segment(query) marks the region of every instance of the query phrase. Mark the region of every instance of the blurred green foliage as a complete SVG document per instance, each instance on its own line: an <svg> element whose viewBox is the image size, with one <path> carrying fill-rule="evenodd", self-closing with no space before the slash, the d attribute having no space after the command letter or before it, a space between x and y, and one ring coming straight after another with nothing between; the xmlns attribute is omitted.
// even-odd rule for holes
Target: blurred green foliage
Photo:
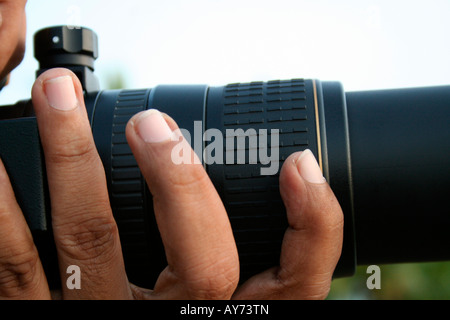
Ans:
<svg viewBox="0 0 450 320"><path fill-rule="evenodd" d="M354 277L338 279L333 281L330 293L328 297L329 300L360 300L364 299L383 300L450 300L450 262L437 262L435 263L395 264L391 265L380 265L381 271L381 289L368 290L366 282L371 274L367 274L367 266L359 266Z"/></svg>
<svg viewBox="0 0 450 320"><path fill-rule="evenodd" d="M125 77L122 72L118 71L110 71L109 73L100 75L102 85L102 89L106 90L125 89L127 85L126 82Z"/></svg>

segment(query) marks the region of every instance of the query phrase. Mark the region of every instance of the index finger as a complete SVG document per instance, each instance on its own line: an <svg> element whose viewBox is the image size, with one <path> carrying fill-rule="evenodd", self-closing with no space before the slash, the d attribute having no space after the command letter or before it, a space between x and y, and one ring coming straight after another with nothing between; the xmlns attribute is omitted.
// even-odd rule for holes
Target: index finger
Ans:
<svg viewBox="0 0 450 320"><path fill-rule="evenodd" d="M78 266L81 273L81 290L70 290L65 285L66 281L62 278L64 298L78 298L113 299L130 297L128 281L126 276L117 226L113 217L108 194L104 169L96 149L86 111L81 85L76 75L66 69L53 69L41 75L33 87L33 101L45 157L51 202L53 230L56 244L61 275L65 276L69 266Z"/></svg>

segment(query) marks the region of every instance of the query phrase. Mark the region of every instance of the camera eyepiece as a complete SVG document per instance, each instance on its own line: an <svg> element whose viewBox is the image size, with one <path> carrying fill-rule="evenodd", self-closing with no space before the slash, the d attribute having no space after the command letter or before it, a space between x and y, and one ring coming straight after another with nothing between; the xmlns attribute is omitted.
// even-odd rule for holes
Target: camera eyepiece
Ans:
<svg viewBox="0 0 450 320"><path fill-rule="evenodd" d="M96 34L92 30L85 28L73 28L66 26L57 26L55 27L47 28L39 31L35 36L34 40L35 44L35 58L39 61L41 70L42 69L58 66L87 66L94 72L94 62L98 57L98 39Z"/></svg>
<svg viewBox="0 0 450 320"><path fill-rule="evenodd" d="M64 26L55 26L38 31L35 35L34 39L35 57L39 62L40 66L36 76L38 76L50 68L61 67L67 68L74 72L80 80L85 91L90 92L99 91L100 87L98 81L93 73L95 69L94 66L95 61L98 57L98 38L95 32L87 28Z"/></svg>

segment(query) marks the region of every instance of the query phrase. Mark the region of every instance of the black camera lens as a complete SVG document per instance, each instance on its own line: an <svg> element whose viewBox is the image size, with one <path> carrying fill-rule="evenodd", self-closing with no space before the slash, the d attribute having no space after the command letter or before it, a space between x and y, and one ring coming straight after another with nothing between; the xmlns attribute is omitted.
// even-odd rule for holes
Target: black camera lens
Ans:
<svg viewBox="0 0 450 320"><path fill-rule="evenodd" d="M317 157L325 175L344 211L344 246L340 261L335 272L335 277L353 275L356 264L377 264L401 262L445 260L449 258L450 238L448 232L450 217L446 208L450 171L447 165L450 159L450 87L439 87L345 93L340 83L314 80L292 79L294 80L231 84L224 87L192 86L158 86L152 89L133 91L104 91L97 97L93 115L93 130L98 149L104 162L111 193L111 202L119 225L123 223L122 233L130 268L140 275L153 268L164 268L165 264L152 211L151 198L125 139L125 128L129 119L139 111L156 108L170 115L194 137L211 129L218 130L223 135L224 161L211 161L204 152L212 142L192 139L191 143L204 161L205 168L224 202L232 225L240 257L242 279L278 264L281 242L287 226L285 210L279 192L278 171L290 154L310 148ZM279 137L277 156L270 165L276 169L276 175L264 175L261 170L270 166L259 158L252 162L250 129L256 132L267 129L270 144L270 133L275 129ZM244 162L238 162L238 140L234 142L235 149L227 148L227 139L239 130L245 139L243 147ZM226 158L235 160L227 164Z"/></svg>

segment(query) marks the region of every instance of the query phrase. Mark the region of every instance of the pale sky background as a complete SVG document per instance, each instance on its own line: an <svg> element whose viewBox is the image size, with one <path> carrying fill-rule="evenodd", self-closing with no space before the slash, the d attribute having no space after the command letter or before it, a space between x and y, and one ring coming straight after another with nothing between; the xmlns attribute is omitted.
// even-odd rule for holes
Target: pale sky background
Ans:
<svg viewBox="0 0 450 320"><path fill-rule="evenodd" d="M25 59L21 66L13 72L10 86L0 93L0 105L8 104L29 97L37 65L33 55L33 34L39 29L53 25L76 24L91 28L98 34L100 43L100 57L96 64L96 71L103 85L107 78L121 72L126 79L126 88L152 87L158 84L198 84L223 85L234 82L297 78L301 77L341 81L347 91L372 89L450 84L450 0L444 0L296 0L156 0L29 0L27 6L28 24L27 50Z"/></svg>

